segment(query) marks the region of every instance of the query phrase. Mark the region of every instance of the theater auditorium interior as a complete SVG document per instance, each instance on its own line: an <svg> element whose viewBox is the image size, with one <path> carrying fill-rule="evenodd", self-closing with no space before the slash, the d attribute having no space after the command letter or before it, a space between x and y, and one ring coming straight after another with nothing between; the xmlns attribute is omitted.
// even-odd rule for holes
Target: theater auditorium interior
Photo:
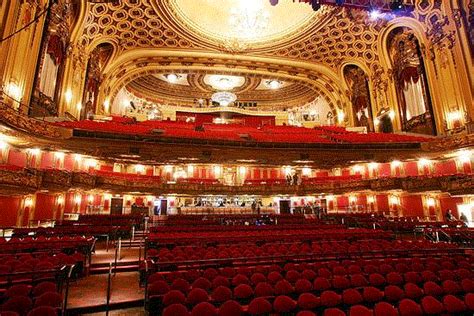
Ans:
<svg viewBox="0 0 474 316"><path fill-rule="evenodd" d="M474 0L0 0L0 316L152 315L177 316L369 316L474 315Z"/></svg>

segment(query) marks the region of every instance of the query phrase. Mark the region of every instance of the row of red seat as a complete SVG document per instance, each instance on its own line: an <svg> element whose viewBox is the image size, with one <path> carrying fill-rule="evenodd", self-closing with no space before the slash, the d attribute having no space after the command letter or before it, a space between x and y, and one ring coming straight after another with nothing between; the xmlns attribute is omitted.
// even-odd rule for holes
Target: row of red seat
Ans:
<svg viewBox="0 0 474 316"><path fill-rule="evenodd" d="M255 244L230 245L228 246L223 245L216 247L189 246L177 247L170 249L166 247L147 249L147 258L155 258L161 263L200 260L243 258L253 259L261 257L266 258L297 255L319 256L323 258L333 256L372 254L377 253L381 255L388 253L406 251L420 251L455 248L455 246L448 244L436 244L424 241L413 242L403 241L390 241L373 239L375 240L362 240L351 242L346 241L330 242L297 243L283 244L265 244L260 246Z"/></svg>
<svg viewBox="0 0 474 316"><path fill-rule="evenodd" d="M337 127L329 127L313 129L309 129L289 126L265 126L261 128L234 125L230 126L207 124L203 126L197 126L193 123L189 123L165 121L154 121L136 122L128 120L113 119L112 121L94 121L88 120L72 122L62 122L54 124L63 127L93 131L123 134L140 135L149 135L160 131L160 135L165 137L180 138L190 138L241 141L274 142L277 143L334 143L333 139L339 142L358 143L378 143L382 142L409 143L427 142L427 138L404 135L375 133L363 134L348 132L343 128Z"/></svg>
<svg viewBox="0 0 474 316"><path fill-rule="evenodd" d="M261 242L266 241L285 241L287 242L305 240L338 240L378 238L383 239L391 238L393 234L380 230L360 229L346 230L348 229L331 230L330 232L326 230L315 230L310 228L306 229L304 227L299 229L287 229L282 224L280 229L264 230L242 231L214 231L202 232L198 235L188 232L168 232L164 231L152 233L151 232L146 242L154 242L175 244L189 242L187 243L210 242L217 242L221 243L228 242L240 242L257 241Z"/></svg>
<svg viewBox="0 0 474 316"><path fill-rule="evenodd" d="M1 315L34 316L53 316L62 314L62 310L63 300L62 296L59 292L56 284L52 282L46 281L33 286L24 284L15 285L9 288L5 291L0 299L3 302L1 306Z"/></svg>
<svg viewBox="0 0 474 316"><path fill-rule="evenodd" d="M389 304L401 304L404 299L416 301L426 301L425 297L429 297L426 308L433 305L440 311L440 307L433 299L454 303L458 306L456 311L462 312L468 309L458 302L463 300L465 295L474 291L474 281L472 277L472 257L459 256L455 258L404 258L388 260L333 261L311 264L286 264L283 270L279 265L251 267L236 269L230 267L218 269L209 268L203 271L195 270L172 272L162 272L151 275L148 280L149 284L148 293L151 308L166 308L175 304L180 304L192 310L204 301L220 308L229 300L236 300L244 305L260 297L272 300L278 295L286 296L285 301L291 307L285 309L275 308L274 312L294 312L299 304L301 309L326 312L330 308L339 307L346 309L359 304L371 307L377 302L385 301ZM453 306L447 304L441 311L454 312ZM247 305L247 312L253 315L252 308ZM350 273L350 280L344 276ZM397 274L391 271L395 270L401 271ZM273 312L268 307L266 312ZM434 272L439 272L439 276Z"/></svg>

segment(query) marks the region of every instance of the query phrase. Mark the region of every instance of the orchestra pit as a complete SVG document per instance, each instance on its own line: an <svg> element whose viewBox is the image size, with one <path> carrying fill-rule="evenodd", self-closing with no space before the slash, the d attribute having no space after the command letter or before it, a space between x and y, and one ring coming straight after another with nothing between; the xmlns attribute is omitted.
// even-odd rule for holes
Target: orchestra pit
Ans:
<svg viewBox="0 0 474 316"><path fill-rule="evenodd" d="M370 316L474 315L474 0L0 0L0 316L152 315L179 316Z"/></svg>

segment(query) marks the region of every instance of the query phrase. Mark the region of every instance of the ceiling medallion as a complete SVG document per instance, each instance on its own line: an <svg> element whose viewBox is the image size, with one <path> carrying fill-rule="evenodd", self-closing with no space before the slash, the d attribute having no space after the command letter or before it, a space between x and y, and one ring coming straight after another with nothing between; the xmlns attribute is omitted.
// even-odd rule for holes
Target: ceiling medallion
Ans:
<svg viewBox="0 0 474 316"><path fill-rule="evenodd" d="M237 100L237 96L234 93L226 91L220 91L215 93L211 96L211 100L214 102L220 103L219 104L219 105L224 107L229 105Z"/></svg>

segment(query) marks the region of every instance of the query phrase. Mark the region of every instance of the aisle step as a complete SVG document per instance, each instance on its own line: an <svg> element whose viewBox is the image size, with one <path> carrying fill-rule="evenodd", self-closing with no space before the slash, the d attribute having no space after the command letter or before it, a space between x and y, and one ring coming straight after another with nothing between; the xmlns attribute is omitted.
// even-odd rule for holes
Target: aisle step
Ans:
<svg viewBox="0 0 474 316"><path fill-rule="evenodd" d="M68 310L66 312L68 316L72 316L104 312L107 310L106 304L100 304L102 305L89 306L66 309ZM109 304L109 311L114 310L129 309L127 308L138 307L143 306L144 302L144 299L134 300L122 302L114 303Z"/></svg>

